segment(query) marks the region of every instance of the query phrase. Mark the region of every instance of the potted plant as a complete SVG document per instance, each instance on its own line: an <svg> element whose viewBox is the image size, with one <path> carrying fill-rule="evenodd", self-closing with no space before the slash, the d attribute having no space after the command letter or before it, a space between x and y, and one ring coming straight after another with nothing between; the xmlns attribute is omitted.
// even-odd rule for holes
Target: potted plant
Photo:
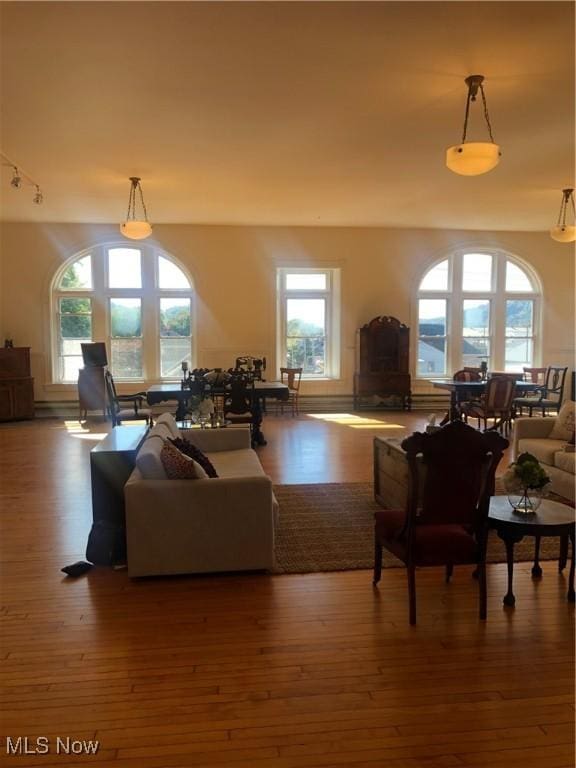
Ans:
<svg viewBox="0 0 576 768"><path fill-rule="evenodd" d="M542 496L550 482L550 479L536 457L526 452L519 455L516 462L512 463L503 477L503 482L507 492L509 501L515 512L522 514L533 514L538 508L541 502Z"/></svg>

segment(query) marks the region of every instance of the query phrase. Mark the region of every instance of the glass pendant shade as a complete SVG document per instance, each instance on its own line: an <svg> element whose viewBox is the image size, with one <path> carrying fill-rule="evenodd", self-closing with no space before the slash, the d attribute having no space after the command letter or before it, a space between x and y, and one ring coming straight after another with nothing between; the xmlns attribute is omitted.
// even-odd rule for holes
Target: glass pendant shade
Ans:
<svg viewBox="0 0 576 768"><path fill-rule="evenodd" d="M448 148L446 152L446 164L449 169L454 172L461 175L470 176L480 175L488 172L496 167L500 161L501 153L500 148L497 144L490 142L467 142Z"/></svg>
<svg viewBox="0 0 576 768"><path fill-rule="evenodd" d="M120 229L121 233L126 237L130 239L137 240L144 239L151 235L152 231L152 227L147 221L129 220L121 224Z"/></svg>
<svg viewBox="0 0 576 768"><path fill-rule="evenodd" d="M567 243L576 241L576 226L563 225L565 226L556 226L550 229L550 235L555 241Z"/></svg>
<svg viewBox="0 0 576 768"><path fill-rule="evenodd" d="M562 200L556 226L550 228L550 236L556 241L565 243L574 242L576 239L576 224L566 224L569 210L571 214L572 221L576 222L576 208L573 195L574 189L570 188L562 189Z"/></svg>
<svg viewBox="0 0 576 768"><path fill-rule="evenodd" d="M150 236L152 232L152 227L148 221L147 217L147 213L139 177L130 177L131 186L130 190L128 208L126 219L120 226L121 233L126 237L133 240L139 240L144 239ZM136 213L137 193L139 200L143 215L138 218Z"/></svg>

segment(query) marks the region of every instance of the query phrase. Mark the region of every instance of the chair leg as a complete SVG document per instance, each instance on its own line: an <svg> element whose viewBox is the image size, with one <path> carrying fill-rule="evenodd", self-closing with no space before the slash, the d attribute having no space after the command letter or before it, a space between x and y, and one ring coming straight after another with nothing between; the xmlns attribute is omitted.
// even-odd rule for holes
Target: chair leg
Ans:
<svg viewBox="0 0 576 768"><path fill-rule="evenodd" d="M453 573L453 564L447 564L446 567L446 572L445 579L446 583L449 583Z"/></svg>
<svg viewBox="0 0 576 768"><path fill-rule="evenodd" d="M487 594L486 571L486 566L485 562L480 562L478 566L479 596L479 618L484 621L487 617Z"/></svg>
<svg viewBox="0 0 576 768"><path fill-rule="evenodd" d="M409 621L410 625L416 625L416 595L415 572L415 566L408 566L407 570L408 576L409 604Z"/></svg>
<svg viewBox="0 0 576 768"><path fill-rule="evenodd" d="M558 567L560 573L566 566L568 558L568 553L569 535L563 535L560 539L560 553Z"/></svg>
<svg viewBox="0 0 576 768"><path fill-rule="evenodd" d="M376 539L375 544L375 555L373 577L373 585L376 586L381 579L382 561L382 547Z"/></svg>

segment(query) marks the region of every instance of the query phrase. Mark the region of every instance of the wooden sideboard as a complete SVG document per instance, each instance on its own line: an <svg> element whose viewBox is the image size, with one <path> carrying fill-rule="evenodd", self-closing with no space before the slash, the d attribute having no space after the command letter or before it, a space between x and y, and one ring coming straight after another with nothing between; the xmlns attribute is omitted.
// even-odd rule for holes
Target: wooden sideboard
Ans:
<svg viewBox="0 0 576 768"><path fill-rule="evenodd" d="M34 418L34 397L33 380L31 376L30 359L30 347L11 347L9 348L0 348L0 421L30 419Z"/></svg>
<svg viewBox="0 0 576 768"><path fill-rule="evenodd" d="M409 328L394 317L387 316L377 316L357 331L357 350L356 370L354 377L354 408L357 410L364 406L370 408L374 407L374 395L383 398L393 397L401 401L402 409L411 409L411 382L409 370ZM363 398L371 398L367 403L363 403Z"/></svg>

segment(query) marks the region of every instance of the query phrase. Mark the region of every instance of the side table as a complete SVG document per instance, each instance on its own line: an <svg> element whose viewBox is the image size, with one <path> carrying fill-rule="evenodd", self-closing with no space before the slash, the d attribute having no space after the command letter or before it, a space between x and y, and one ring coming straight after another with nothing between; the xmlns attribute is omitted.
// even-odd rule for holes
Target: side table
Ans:
<svg viewBox="0 0 576 768"><path fill-rule="evenodd" d="M116 542L114 548L121 559L126 550L125 523L124 487L135 465L136 455L148 431L148 426L116 426L90 453L90 463L92 496L93 528L102 523L114 529Z"/></svg>
<svg viewBox="0 0 576 768"><path fill-rule="evenodd" d="M489 513L489 526L495 530L506 546L508 575L508 588L502 602L509 607L516 603L513 591L514 545L525 536L534 536L538 542L541 537L570 537L572 552L567 599L571 602L575 601L574 579L575 571L575 510L568 506L544 498L535 514L525 515L514 512L506 496L495 496L491 498ZM533 577L541 576L537 555L532 572Z"/></svg>

